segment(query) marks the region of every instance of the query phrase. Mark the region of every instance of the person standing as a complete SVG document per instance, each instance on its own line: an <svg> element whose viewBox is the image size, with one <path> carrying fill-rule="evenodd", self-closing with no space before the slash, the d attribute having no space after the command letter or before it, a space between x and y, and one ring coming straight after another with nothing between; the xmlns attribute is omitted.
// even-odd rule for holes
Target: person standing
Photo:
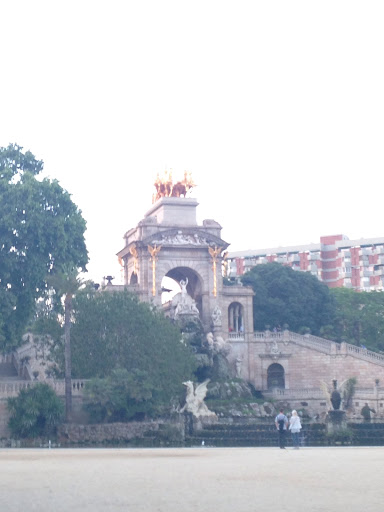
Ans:
<svg viewBox="0 0 384 512"><path fill-rule="evenodd" d="M300 437L300 431L302 427L301 422L296 410L292 410L292 414L290 419L289 422L289 430L291 431L293 444L294 449L299 449L300 440L299 435Z"/></svg>
<svg viewBox="0 0 384 512"><path fill-rule="evenodd" d="M287 430L288 423L288 419L285 415L283 409L280 409L280 413L276 416L275 420L275 424L279 434L279 443L280 449L285 449L286 434Z"/></svg>
<svg viewBox="0 0 384 512"><path fill-rule="evenodd" d="M361 410L361 415L362 415L365 422L370 422L371 420L371 412L373 413L377 412L374 409L370 408L369 404L367 403L366 402L364 406Z"/></svg>

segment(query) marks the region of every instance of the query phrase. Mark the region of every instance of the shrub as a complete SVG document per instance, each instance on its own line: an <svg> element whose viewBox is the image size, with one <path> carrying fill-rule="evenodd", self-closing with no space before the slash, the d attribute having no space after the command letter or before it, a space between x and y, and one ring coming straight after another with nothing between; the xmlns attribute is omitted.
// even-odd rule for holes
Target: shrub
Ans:
<svg viewBox="0 0 384 512"><path fill-rule="evenodd" d="M123 369L113 370L111 376L101 379L93 379L86 384L85 393L86 402L83 407L89 414L92 422L99 423L124 422L135 419L142 419L146 416L152 416L156 414L160 399L156 395L156 388L145 371L134 369L130 371Z"/></svg>
<svg viewBox="0 0 384 512"><path fill-rule="evenodd" d="M60 399L49 385L43 383L39 383L28 388L22 389L17 397L8 398L7 403L7 407L10 413L10 418L8 424L12 434L16 438L25 438L42 437L55 434L57 425L61 420L64 410L64 405Z"/></svg>

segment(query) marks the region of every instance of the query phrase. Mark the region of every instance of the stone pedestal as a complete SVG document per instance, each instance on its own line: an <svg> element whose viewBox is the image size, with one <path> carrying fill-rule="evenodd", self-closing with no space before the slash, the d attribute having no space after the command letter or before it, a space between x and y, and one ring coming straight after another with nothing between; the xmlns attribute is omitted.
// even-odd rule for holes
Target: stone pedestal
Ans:
<svg viewBox="0 0 384 512"><path fill-rule="evenodd" d="M333 433L347 428L346 415L345 411L339 410L332 410L327 413L326 421L327 429L328 433Z"/></svg>
<svg viewBox="0 0 384 512"><path fill-rule="evenodd" d="M209 416L205 416L193 417L193 428L195 432L204 429L206 426L216 424L218 423L218 418L216 414L214 414Z"/></svg>

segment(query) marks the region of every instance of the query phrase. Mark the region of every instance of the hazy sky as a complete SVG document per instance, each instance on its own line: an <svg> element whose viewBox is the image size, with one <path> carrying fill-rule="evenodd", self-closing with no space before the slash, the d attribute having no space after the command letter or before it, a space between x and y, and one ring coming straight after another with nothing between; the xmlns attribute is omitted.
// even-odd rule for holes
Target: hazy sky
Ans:
<svg viewBox="0 0 384 512"><path fill-rule="evenodd" d="M172 168L175 176L189 170L197 184L193 194L199 201L198 219L213 218L223 226L222 237L236 250L318 242L320 235L342 233L352 238L384 236L382 196L383 192L384 88L384 1L375 1L256 1L173 1L3 0L0 5L1 72L0 147L14 141L45 161L45 174L57 179L69 191L87 221L87 244L90 255L89 276L98 282L106 274L120 275L115 254L123 247L122 235L139 222L150 207L156 173Z"/></svg>

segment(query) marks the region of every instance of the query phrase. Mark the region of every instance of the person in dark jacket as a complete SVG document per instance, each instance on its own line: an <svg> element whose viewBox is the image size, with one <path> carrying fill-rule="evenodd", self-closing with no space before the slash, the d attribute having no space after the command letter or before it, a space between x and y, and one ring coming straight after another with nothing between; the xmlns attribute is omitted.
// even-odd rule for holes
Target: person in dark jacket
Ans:
<svg viewBox="0 0 384 512"><path fill-rule="evenodd" d="M275 420L275 424L279 434L279 443L280 449L285 449L286 440L286 436L288 423L288 419L285 415L283 409L280 409L280 413L276 416Z"/></svg>

